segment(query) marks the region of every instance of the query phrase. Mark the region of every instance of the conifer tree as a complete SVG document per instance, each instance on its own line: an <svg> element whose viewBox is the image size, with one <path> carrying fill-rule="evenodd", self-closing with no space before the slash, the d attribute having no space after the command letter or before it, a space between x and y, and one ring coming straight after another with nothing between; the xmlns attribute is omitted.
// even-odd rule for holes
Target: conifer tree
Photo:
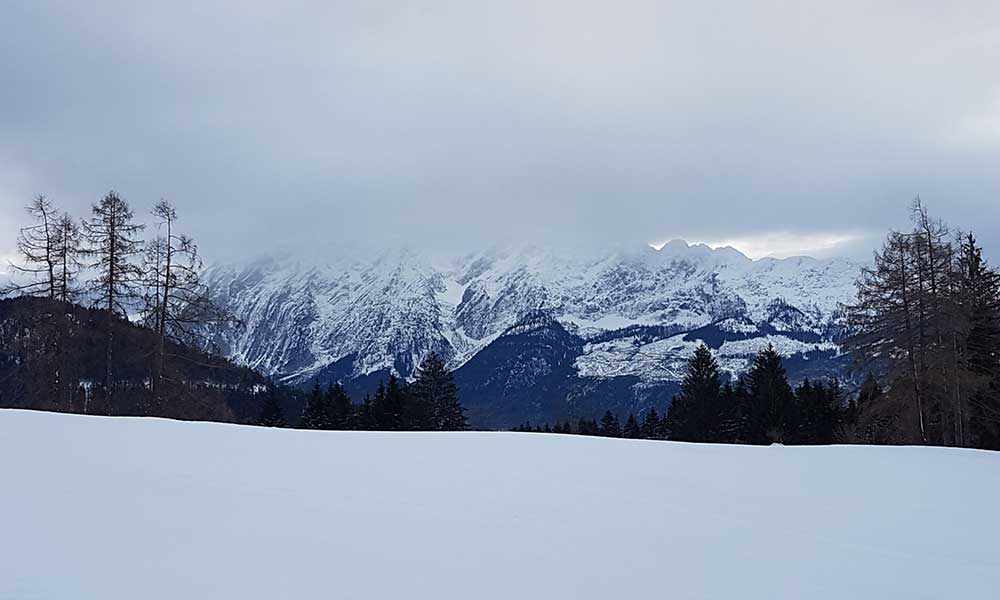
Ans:
<svg viewBox="0 0 1000 600"><path fill-rule="evenodd" d="M437 353L432 353L424 359L417 372L415 379L410 386L415 428L438 430L464 430L468 426L463 407L458 399L458 389L453 380L452 374L447 370L444 362Z"/></svg>
<svg viewBox="0 0 1000 600"><path fill-rule="evenodd" d="M641 437L647 439L655 439L660 437L660 435L662 424L658 414L655 408L650 408L647 412L643 420L641 427Z"/></svg>
<svg viewBox="0 0 1000 600"><path fill-rule="evenodd" d="M964 379L956 380L957 384L965 383L965 394L957 394L959 401L957 423L961 431L956 434L964 444L989 449L1000 449L1000 275L988 267L973 234L969 232L962 242L958 264L958 285L960 301L968 326L960 359L968 374Z"/></svg>
<svg viewBox="0 0 1000 600"><path fill-rule="evenodd" d="M600 428L596 421L582 418L578 420L576 431L578 435L587 435L592 436L600 434Z"/></svg>
<svg viewBox="0 0 1000 600"><path fill-rule="evenodd" d="M747 391L744 412L744 426L743 439L752 444L783 443L789 438L789 422L794 400L794 395L781 362L780 355L770 345L755 357L752 367L747 376Z"/></svg>
<svg viewBox="0 0 1000 600"><path fill-rule="evenodd" d="M308 397L304 408L300 423L302 428L307 429L330 429L330 417L327 405L327 399L321 389L318 378L314 384Z"/></svg>
<svg viewBox="0 0 1000 600"><path fill-rule="evenodd" d="M600 435L607 437L621 437L622 433L620 424L618 418L609 410L607 410L601 420L599 430Z"/></svg>
<svg viewBox="0 0 1000 600"><path fill-rule="evenodd" d="M24 282L12 282L3 288L2 294L39 296L66 302L72 300L75 294L75 278L81 267L78 257L80 250L80 237L79 230L72 218L67 215L59 216L53 203L43 195L35 197L26 209L35 223L20 230L16 244L17 249L21 256L21 264L11 262L10 266L18 274L29 279Z"/></svg>
<svg viewBox="0 0 1000 600"><path fill-rule="evenodd" d="M276 390L272 387L268 391L263 405L261 414L256 423L261 426L283 428L287 426L287 422L285 418L284 411L278 399Z"/></svg>
<svg viewBox="0 0 1000 600"><path fill-rule="evenodd" d="M56 260L57 212L51 201L43 195L37 195L25 209L36 223L20 229L16 244L24 265L19 265L11 262L10 266L17 272L28 276L33 280L22 284L9 286L4 293L15 293L23 295L42 296L54 299L57 297L56 274Z"/></svg>
<svg viewBox="0 0 1000 600"><path fill-rule="evenodd" d="M380 383L372 402L372 410L377 430L386 431L400 431L406 429L405 415L408 398L408 391L395 375L390 374L385 383Z"/></svg>
<svg viewBox="0 0 1000 600"><path fill-rule="evenodd" d="M722 415L720 397L721 386L718 364L707 347L703 344L697 348L687 364L687 371L681 386L681 391L668 408L666 419L666 425L671 439L686 441L718 441L722 424Z"/></svg>
<svg viewBox="0 0 1000 600"><path fill-rule="evenodd" d="M347 430L354 429L355 425L353 421L354 413L354 407L349 396L343 387L339 383L335 383L328 386L325 396L326 398L326 406L330 413L329 417L329 425L331 429Z"/></svg>
<svg viewBox="0 0 1000 600"><path fill-rule="evenodd" d="M107 311L106 344L106 370L105 389L106 399L110 405L113 387L113 339L117 316L127 317L130 308L140 296L138 286L143 272L134 260L142 250L142 242L136 236L144 229L143 225L134 223L131 209L126 201L111 190L99 203L92 206L92 219L83 223L84 236L88 246L84 252L91 260L88 265L95 273L91 286L97 306Z"/></svg>
<svg viewBox="0 0 1000 600"><path fill-rule="evenodd" d="M208 345L208 339L203 333L202 326L208 323L219 323L230 319L228 313L213 302L201 280L202 261L193 239L177 231L177 211L168 201L160 200L154 207L152 212L159 235L145 245L142 275L145 288L143 314L143 323L157 333L157 347L153 359L153 392L157 392L164 369L166 340L189 345Z"/></svg>
<svg viewBox="0 0 1000 600"><path fill-rule="evenodd" d="M812 383L807 379L796 389L794 407L787 413L786 420L788 442L800 444L827 444L833 442L835 433L840 420L841 397L839 384L835 379L827 386L820 382Z"/></svg>
<svg viewBox="0 0 1000 600"><path fill-rule="evenodd" d="M642 437L639 424L634 414L630 413L623 430L623 437L633 439L637 439Z"/></svg>
<svg viewBox="0 0 1000 600"><path fill-rule="evenodd" d="M76 300L78 293L76 280L83 266L80 258L82 251L80 229L76 222L68 213L64 213L56 223L57 230L55 251L56 263L56 297L63 302L70 302Z"/></svg>
<svg viewBox="0 0 1000 600"><path fill-rule="evenodd" d="M369 431L379 429L374 400L367 394L363 400L360 406L358 406L353 420L355 424L355 429ZM382 392L384 395L384 388Z"/></svg>

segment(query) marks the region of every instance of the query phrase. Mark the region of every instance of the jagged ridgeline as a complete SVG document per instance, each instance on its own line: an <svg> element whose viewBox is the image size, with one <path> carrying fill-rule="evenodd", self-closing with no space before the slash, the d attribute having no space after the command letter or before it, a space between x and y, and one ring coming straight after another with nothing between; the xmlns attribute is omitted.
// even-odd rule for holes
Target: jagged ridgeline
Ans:
<svg viewBox="0 0 1000 600"><path fill-rule="evenodd" d="M309 262L287 257L209 268L204 275L215 301L236 316L239 322L210 325L206 335L226 356L294 386L340 382L358 400L392 373L408 378L424 355L437 351L454 371L473 426L505 428L522 423L600 416L608 407L638 414L652 405L662 411L681 379L687 358L701 341L713 349L726 376L746 371L756 353L771 344L784 356L792 379L838 375L849 360L840 350L837 306L852 299L859 266L850 260L806 258L751 260L731 248L717 249L675 241L658 250L644 246L565 253L533 248L494 249L450 260L433 260L418 252L394 250L375 256L334 253Z"/></svg>

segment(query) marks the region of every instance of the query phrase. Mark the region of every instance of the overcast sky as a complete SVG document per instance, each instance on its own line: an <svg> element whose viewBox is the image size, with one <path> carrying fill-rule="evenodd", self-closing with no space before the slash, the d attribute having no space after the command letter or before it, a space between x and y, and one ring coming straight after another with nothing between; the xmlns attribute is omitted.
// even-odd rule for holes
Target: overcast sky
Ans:
<svg viewBox="0 0 1000 600"><path fill-rule="evenodd" d="M677 237L714 244L729 243L752 254L866 254L888 227L905 226L909 199L919 193L940 218L975 229L1000 259L1000 1L809 2L463 1L451 2L201 0L188 2L5 0L0 6L0 226L9 249L29 197L40 192L78 214L114 187L143 215L161 195L172 201L209 258L228 260L321 241L440 247L464 251L507 240L650 243Z"/></svg>

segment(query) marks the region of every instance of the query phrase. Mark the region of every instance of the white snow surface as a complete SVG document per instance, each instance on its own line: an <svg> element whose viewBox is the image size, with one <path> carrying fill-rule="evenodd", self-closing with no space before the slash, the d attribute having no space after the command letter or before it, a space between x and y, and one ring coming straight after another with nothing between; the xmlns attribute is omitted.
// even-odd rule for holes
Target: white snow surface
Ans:
<svg viewBox="0 0 1000 600"><path fill-rule="evenodd" d="M730 248L715 249L674 240L659 250L640 245L633 248L596 248L585 251L559 252L533 247L496 248L455 259L439 260L406 249L392 249L376 257L343 255L315 257L309 262L290 258L262 260L248 265L214 266L204 274L215 296L240 319L240 324L212 332L220 349L238 362L293 382L301 381L337 360L355 355L351 377L386 369L402 374L432 350L449 357L452 369L460 366L526 314L541 308L583 336L635 325L664 325L693 329L714 323L728 331L753 334L765 322L777 331L824 334L840 303L852 301L859 264L843 259L792 258L752 260ZM619 356L599 366L600 354L581 361L581 375L600 372L614 376ZM640 374L646 380L669 380L671 370L651 365ZM793 308L791 315L773 310L776 302ZM683 362L684 356L672 356L672 363ZM775 346L782 352L783 339Z"/></svg>
<svg viewBox="0 0 1000 600"><path fill-rule="evenodd" d="M2 410L0 414L0 598L41 600L350 598L481 599L537 598L876 599L991 598L1000 588L999 454L981 451L906 447L740 447L513 433L426 433L312 432L134 418L107 418Z"/></svg>

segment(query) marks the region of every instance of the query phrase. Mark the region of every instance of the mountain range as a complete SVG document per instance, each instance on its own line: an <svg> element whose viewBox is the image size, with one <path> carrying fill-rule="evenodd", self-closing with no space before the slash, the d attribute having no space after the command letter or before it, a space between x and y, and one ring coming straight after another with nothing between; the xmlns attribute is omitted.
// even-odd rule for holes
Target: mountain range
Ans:
<svg viewBox="0 0 1000 600"><path fill-rule="evenodd" d="M243 264L213 265L203 274L215 300L234 314L235 322L211 326L208 333L213 345L227 357L293 386L341 381L358 400L390 373L407 379L427 353L438 352L455 372L473 426L489 428L594 416L608 409L622 413L664 408L682 377L685 360L700 342L713 348L723 370L734 376L745 370L754 354L771 343L780 352L793 379L842 373L847 362L838 345L838 305L851 300L860 265L847 259L788 258L751 260L733 248L712 248L675 239L658 250L648 246L563 252L535 247L505 247L444 259L405 249L391 249L375 255L344 253L318 258L272 257Z"/></svg>

